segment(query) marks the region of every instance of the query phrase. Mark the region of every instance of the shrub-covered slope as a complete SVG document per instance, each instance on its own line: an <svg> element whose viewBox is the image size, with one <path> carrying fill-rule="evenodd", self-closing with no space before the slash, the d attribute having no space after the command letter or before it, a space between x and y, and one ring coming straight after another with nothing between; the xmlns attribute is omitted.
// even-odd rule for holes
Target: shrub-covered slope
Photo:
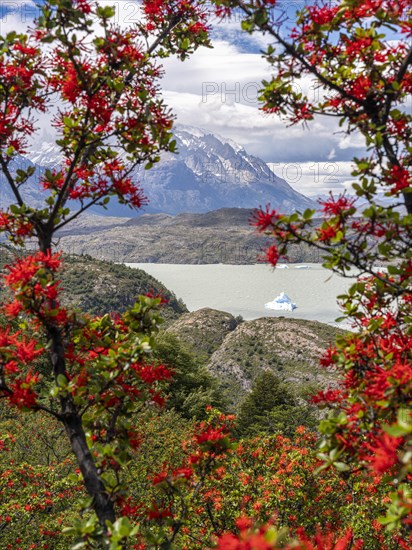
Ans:
<svg viewBox="0 0 412 550"><path fill-rule="evenodd" d="M77 307L86 312L99 315L111 312L123 312L136 301L138 294L160 294L166 298L168 302L163 311L163 316L167 319L174 319L183 313L187 312L186 306L160 282L142 270L129 268L123 265L97 260L89 256L64 256L64 267L61 277L61 284L63 291L63 301L67 304ZM13 260L14 255L11 249L0 245L0 270L4 272L4 266Z"/></svg>
<svg viewBox="0 0 412 550"><path fill-rule="evenodd" d="M320 322L283 318L264 318L238 323L234 317L229 314L212 310L204 309L199 311L186 314L169 326L168 330L174 333L192 349L208 355L207 362L208 369L219 379L234 408L250 390L253 382L262 370L271 370L282 380L290 384L296 394L301 396L317 387L324 387L334 383L335 377L333 372L327 371L319 366L319 360L330 343L334 341L340 331Z"/></svg>
<svg viewBox="0 0 412 550"><path fill-rule="evenodd" d="M188 347L192 351L206 360L219 348L226 336L238 326L239 321L229 313L208 308L203 308L194 312L186 313L174 322L167 330L172 333L176 334Z"/></svg>

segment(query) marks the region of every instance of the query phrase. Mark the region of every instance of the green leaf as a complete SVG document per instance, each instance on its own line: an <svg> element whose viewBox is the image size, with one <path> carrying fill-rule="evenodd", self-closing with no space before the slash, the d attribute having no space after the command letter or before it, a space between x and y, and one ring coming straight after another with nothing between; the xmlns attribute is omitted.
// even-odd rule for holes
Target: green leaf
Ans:
<svg viewBox="0 0 412 550"><path fill-rule="evenodd" d="M316 211L312 209L306 209L303 214L303 218L306 220L310 220L312 218Z"/></svg>
<svg viewBox="0 0 412 550"><path fill-rule="evenodd" d="M116 13L116 10L114 6L106 6L104 7L98 7L97 10L97 15L101 17L103 19L109 19L114 17Z"/></svg>
<svg viewBox="0 0 412 550"><path fill-rule="evenodd" d="M337 470L341 472L347 471L350 470L350 467L346 464L342 462L335 462L334 465Z"/></svg>
<svg viewBox="0 0 412 550"><path fill-rule="evenodd" d="M129 519L126 517L122 517L117 520L114 525L115 528L119 533L122 537L127 537L130 533L132 529L132 526Z"/></svg>
<svg viewBox="0 0 412 550"><path fill-rule="evenodd" d="M186 50L188 50L190 46L190 40L188 38L184 38L182 41L181 45L181 49Z"/></svg>
<svg viewBox="0 0 412 550"><path fill-rule="evenodd" d="M59 374L57 377L57 385L61 388L66 388L68 384L68 379L63 374Z"/></svg>
<svg viewBox="0 0 412 550"><path fill-rule="evenodd" d="M21 213L21 208L18 206L14 204L13 204L11 205L10 206L10 210L13 214L18 215Z"/></svg>

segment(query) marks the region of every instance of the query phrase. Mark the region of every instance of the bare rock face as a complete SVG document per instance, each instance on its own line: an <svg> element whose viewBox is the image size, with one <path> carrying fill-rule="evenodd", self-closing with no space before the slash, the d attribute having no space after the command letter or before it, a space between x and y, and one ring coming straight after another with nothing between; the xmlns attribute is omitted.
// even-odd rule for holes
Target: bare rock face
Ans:
<svg viewBox="0 0 412 550"><path fill-rule="evenodd" d="M237 328L239 322L229 313L220 311L209 308L204 308L194 312L186 313L168 327L167 331L174 333L190 348L196 353L202 355L207 358L221 346L226 336Z"/></svg>
<svg viewBox="0 0 412 550"><path fill-rule="evenodd" d="M184 213L173 216L166 214L144 214L134 218L126 218L92 215L87 214L62 229L59 233L59 246L65 251L71 254L87 254L98 259L118 262L137 263L210 264L218 263L244 265L254 265L263 252L273 241L269 237L258 232L249 224L254 212L250 209L234 208L223 208L206 213ZM295 244L290 246L289 262L320 262L320 252L307 245Z"/></svg>

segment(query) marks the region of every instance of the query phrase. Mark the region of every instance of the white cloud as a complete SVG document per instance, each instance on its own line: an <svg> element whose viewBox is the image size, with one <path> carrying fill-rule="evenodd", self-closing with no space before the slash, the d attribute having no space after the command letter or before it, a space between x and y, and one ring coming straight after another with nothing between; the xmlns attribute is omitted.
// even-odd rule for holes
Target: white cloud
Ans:
<svg viewBox="0 0 412 550"><path fill-rule="evenodd" d="M207 97L207 102L201 94L180 92L167 90L162 93L166 102L177 115L177 121L184 124L203 127L213 132L219 133L243 145L249 153L259 156L268 162L284 162L327 161L331 154L331 150L335 149L336 153L334 160L350 160L353 156L353 150L349 148L343 151L338 147L342 136L337 132L334 119L319 117L311 126L310 130L297 126L289 127L277 117L263 114L257 106L231 101L222 101L222 97L219 91Z"/></svg>
<svg viewBox="0 0 412 550"><path fill-rule="evenodd" d="M5 35L11 31L15 31L18 33L25 33L30 25L32 25L33 19L40 15L40 9L33 0L6 0L0 3L0 35Z"/></svg>
<svg viewBox="0 0 412 550"><path fill-rule="evenodd" d="M364 145L362 137L352 135L349 140L339 127L336 118L318 116L305 129L301 126L288 127L286 123L275 116L264 115L259 109L258 94L262 80L270 78L270 67L260 54L244 52L238 42L234 43L218 39L214 44L214 49L200 49L188 60L183 63L175 59L168 59L165 63L165 74L162 84L166 101L173 109L177 116L177 121L194 126L201 126L211 131L217 132L238 142L245 147L247 151L268 161L279 162L300 162L311 161L320 162L329 160L348 161L354 156L356 150ZM309 78L304 78L299 83L303 91L310 95L322 93L314 90L313 81Z"/></svg>
<svg viewBox="0 0 412 550"><path fill-rule="evenodd" d="M343 150L351 148L364 148L365 146L365 141L363 136L359 133L354 133L352 134L343 136L339 141L339 147L342 151Z"/></svg>
<svg viewBox="0 0 412 550"><path fill-rule="evenodd" d="M312 196L321 195L331 190L334 194L338 194L342 193L346 190L351 190L352 184L356 179L351 176L354 166L352 162L321 161L323 162L291 163L268 163L269 166L276 175L283 178L294 188L305 195Z"/></svg>
<svg viewBox="0 0 412 550"><path fill-rule="evenodd" d="M203 48L196 51L191 58L183 62L173 58L167 59L164 64L165 74L163 81L164 89L177 92L192 93L203 95L205 100L213 96L221 96L222 102L230 102L234 100L239 103L257 105L258 90L262 87L261 83L262 79L270 75L268 63L258 54L241 53L236 45L221 41L215 41L213 49Z"/></svg>

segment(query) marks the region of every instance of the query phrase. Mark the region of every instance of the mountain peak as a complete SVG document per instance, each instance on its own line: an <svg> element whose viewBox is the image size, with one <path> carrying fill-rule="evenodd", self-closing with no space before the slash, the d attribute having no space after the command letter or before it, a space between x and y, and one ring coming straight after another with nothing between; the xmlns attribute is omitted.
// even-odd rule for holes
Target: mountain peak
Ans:
<svg viewBox="0 0 412 550"><path fill-rule="evenodd" d="M221 136L205 129L176 123L174 134L177 143L178 155L164 154L160 162L154 165L151 170L145 170L143 166L138 167L133 175L140 183L150 203L145 211L153 213L159 212L174 215L184 212L200 213L230 207L253 209L269 203L275 208L286 213L314 207L314 202L291 188L287 182L275 175L262 159L248 154L244 148L232 140ZM59 147L52 141L40 140L33 144L24 161L30 161L36 165L40 171L57 166L62 161ZM95 212L105 215L129 217L133 212L126 206L117 204L113 199L108 205L108 209L94 208ZM44 195L39 190L39 198L44 201Z"/></svg>
<svg viewBox="0 0 412 550"><path fill-rule="evenodd" d="M235 152L245 151L243 147L239 144L229 138L226 138L221 135L217 133L206 130L206 129L178 123L174 127L174 135L179 137L183 134L188 134L194 137L202 139L208 137L206 136L211 136L219 140L221 143L230 145Z"/></svg>

